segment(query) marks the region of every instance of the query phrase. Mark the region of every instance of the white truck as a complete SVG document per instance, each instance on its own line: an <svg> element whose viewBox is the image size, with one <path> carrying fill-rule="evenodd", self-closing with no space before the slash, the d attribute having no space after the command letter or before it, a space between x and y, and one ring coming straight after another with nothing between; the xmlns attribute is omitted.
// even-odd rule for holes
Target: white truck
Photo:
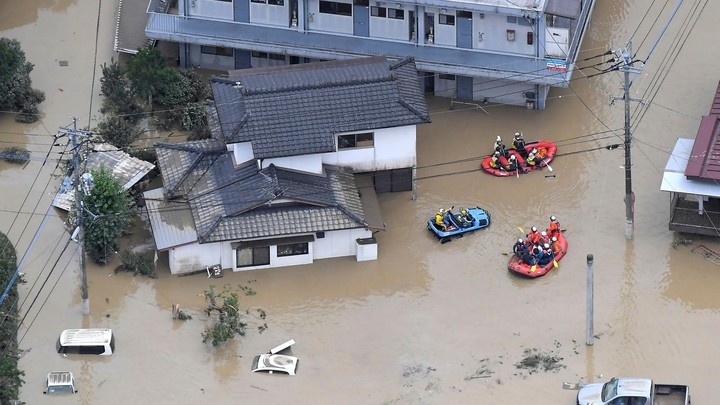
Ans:
<svg viewBox="0 0 720 405"><path fill-rule="evenodd" d="M649 378L614 378L607 382L588 384L580 387L577 398L577 405L689 405L691 402L688 385L656 384Z"/></svg>

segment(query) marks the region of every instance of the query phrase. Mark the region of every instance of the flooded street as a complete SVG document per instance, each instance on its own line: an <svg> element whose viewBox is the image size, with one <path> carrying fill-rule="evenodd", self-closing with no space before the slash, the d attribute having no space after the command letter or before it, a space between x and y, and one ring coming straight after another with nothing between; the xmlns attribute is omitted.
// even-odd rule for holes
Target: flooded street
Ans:
<svg viewBox="0 0 720 405"><path fill-rule="evenodd" d="M23 322L19 335L25 380L20 399L30 404L219 403L258 401L273 403L449 404L575 404L575 391L562 390L562 382L588 382L618 376L651 377L659 382L689 384L694 404L715 404L713 360L720 357L720 293L720 267L690 252L698 243L720 251L720 239L680 236L694 240L690 245L677 244L668 228L670 195L659 190L664 167L677 137L694 138L720 80L720 45L714 37L720 1L685 1L632 88L632 97L645 100L644 106L633 103L633 189L636 195L634 240L625 239L625 184L623 148L608 150L604 146L623 143L623 100L610 104L612 97L622 97L623 74L617 72L586 78L599 72L591 68L575 72L569 88L551 91L545 111L488 105L486 111L450 109L449 99L429 97L432 124L418 127L417 200L408 193L379 195L387 230L377 234L379 260L359 263L352 258L321 260L312 265L225 274L222 279L170 276L165 255L160 256L157 280L112 273L116 263L101 267L89 264L90 315L82 316L76 244L68 245L63 213L53 208L23 266L27 283L20 286ZM12 113L0 113L1 146L23 146L33 153L27 167L0 162L0 185L6 193L0 204L0 228L16 245L19 259L30 245L59 184L57 161L63 148L53 146L52 134L78 116L78 127L98 124L100 65L118 57L112 50L117 2L30 0L2 7L0 35L19 40L33 69L33 87L45 92L41 121L30 125L15 123ZM589 58L624 46L631 36L639 58L645 58L671 11L671 4L653 24L662 5L650 0L599 0L579 59ZM532 280L518 278L506 270L512 243L530 226L546 227L551 213L557 216L569 242L569 252L549 275ZM548 139L559 145L552 169L509 178L492 177L479 170L480 157L489 153L498 134L509 144L514 132L523 131L527 140ZM214 350L200 341L205 322L203 290L228 283L257 294L241 296L241 305L247 309L248 334ZM487 208L493 218L490 228L442 245L426 230L425 222L439 208L453 205ZM116 353L106 358L58 355L54 344L61 330L79 327L111 327L116 335ZM251 358L291 338L297 341L291 352L300 359L297 377L251 374ZM585 284L588 253L595 256L595 344L585 346ZM44 375L59 370L73 371L80 391L73 397L47 397L42 394ZM558 357L560 369L532 372L516 367L530 351ZM171 320L171 305L177 304L194 318L186 322ZM148 229L135 229L131 243L147 243L152 240Z"/></svg>

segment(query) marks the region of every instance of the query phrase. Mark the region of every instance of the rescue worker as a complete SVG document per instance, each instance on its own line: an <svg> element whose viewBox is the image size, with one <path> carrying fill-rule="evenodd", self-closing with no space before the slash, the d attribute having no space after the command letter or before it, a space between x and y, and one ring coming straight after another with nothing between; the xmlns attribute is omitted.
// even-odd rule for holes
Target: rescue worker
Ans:
<svg viewBox="0 0 720 405"><path fill-rule="evenodd" d="M550 242L550 240L546 231L542 231L540 235L539 242L541 245L546 244Z"/></svg>
<svg viewBox="0 0 720 405"><path fill-rule="evenodd" d="M512 145L513 149L517 150L520 155L524 158L527 158L528 153L526 149L525 148L525 142L523 138L523 136L521 132L516 132L518 133L515 133Z"/></svg>
<svg viewBox="0 0 720 405"><path fill-rule="evenodd" d="M551 245L553 252L554 256L556 256L562 252L562 247L561 247L557 237L553 236L551 239L552 243Z"/></svg>
<svg viewBox="0 0 720 405"><path fill-rule="evenodd" d="M530 153L529 153L527 158L526 160L526 164L531 167L535 167L539 163L536 156L537 151L534 147Z"/></svg>
<svg viewBox="0 0 720 405"><path fill-rule="evenodd" d="M466 216L467 212L465 209L460 209L462 210L458 213L453 216L456 220L456 221L462 228L466 228L471 226L473 224L467 220Z"/></svg>
<svg viewBox="0 0 720 405"><path fill-rule="evenodd" d="M525 253L527 253L527 247L524 242L521 238L517 240L517 241L513 246L513 253L517 255L518 257L522 258Z"/></svg>
<svg viewBox="0 0 720 405"><path fill-rule="evenodd" d="M547 229L547 234L551 237L556 237L560 232L560 227L559 222L555 216L551 214L550 219L550 223L548 228Z"/></svg>
<svg viewBox="0 0 720 405"><path fill-rule="evenodd" d="M526 236L527 237L526 242L529 245L534 245L538 243L540 239L540 234L538 231L537 227L533 226L530 231Z"/></svg>
<svg viewBox="0 0 720 405"><path fill-rule="evenodd" d="M444 221L445 211L444 209L440 209L438 213L436 213L435 218L435 223L438 228L444 232L447 231L447 226L446 226Z"/></svg>
<svg viewBox="0 0 720 405"><path fill-rule="evenodd" d="M498 159L499 159L500 154L496 151L491 158L489 164L491 168L496 169L502 169L501 164Z"/></svg>
<svg viewBox="0 0 720 405"><path fill-rule="evenodd" d="M494 152L503 156L507 156L505 149L505 145L502 144L501 136L497 136L496 141L494 145Z"/></svg>
<svg viewBox="0 0 720 405"><path fill-rule="evenodd" d="M461 214L465 220L472 223L473 221L474 223L474 217L465 209L461 209Z"/></svg>
<svg viewBox="0 0 720 405"><path fill-rule="evenodd" d="M539 251L535 245L532 250L528 250L524 253L522 257L521 257L524 263L531 266L537 265L538 261L537 260L537 255Z"/></svg>
<svg viewBox="0 0 720 405"><path fill-rule="evenodd" d="M543 266L547 265L548 264L554 260L553 252L552 251L549 244L545 243L542 247L540 255L538 258L538 265Z"/></svg>
<svg viewBox="0 0 720 405"><path fill-rule="evenodd" d="M517 159L516 155L512 154L507 161L506 170L510 172L515 171L518 169Z"/></svg>

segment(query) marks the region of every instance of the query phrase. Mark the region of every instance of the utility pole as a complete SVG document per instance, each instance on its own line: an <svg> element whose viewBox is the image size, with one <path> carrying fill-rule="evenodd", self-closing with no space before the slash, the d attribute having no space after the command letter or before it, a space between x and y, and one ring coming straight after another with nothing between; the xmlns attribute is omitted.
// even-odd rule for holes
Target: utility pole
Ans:
<svg viewBox="0 0 720 405"><path fill-rule="evenodd" d="M82 200L82 189L80 181L80 144L77 139L78 135L83 136L90 135L86 131L77 131L77 118L73 117L73 128L69 133L73 155L73 183L74 191L77 226L72 237L78 244L79 258L79 262L81 274L81 285L82 313L87 316L90 312L88 286L84 245L84 241L83 220L84 216Z"/></svg>
<svg viewBox="0 0 720 405"><path fill-rule="evenodd" d="M630 79L630 73L637 74L642 71L642 67L638 68L633 66L632 53L632 42L630 41L624 49L620 51L616 51L616 55L621 65L618 69L624 73L624 94L622 98L613 98L613 102L618 99L624 100L625 117L624 130L625 135L624 139L625 159L624 167L625 175L625 195L626 219L626 238L629 240L633 239L634 227L634 193L632 189L632 178L631 143L632 139L630 117L630 102L633 101L643 102L639 99L632 99L630 96L630 87L632 83Z"/></svg>

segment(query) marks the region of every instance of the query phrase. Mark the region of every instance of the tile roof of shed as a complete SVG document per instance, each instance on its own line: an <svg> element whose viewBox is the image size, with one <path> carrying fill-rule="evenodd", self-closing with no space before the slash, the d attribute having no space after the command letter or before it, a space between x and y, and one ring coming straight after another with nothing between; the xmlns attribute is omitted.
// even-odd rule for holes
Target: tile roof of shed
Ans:
<svg viewBox="0 0 720 405"><path fill-rule="evenodd" d="M709 115L703 117L696 136L695 140L685 173L685 176L690 179L709 180L715 181L720 179L720 83L719 83L713 98L710 109Z"/></svg>
<svg viewBox="0 0 720 405"><path fill-rule="evenodd" d="M431 122L413 58L392 62L381 56L352 59L230 71L228 78L212 78L211 83L220 128L213 135L227 143L251 142L256 159L330 152L335 151L335 134L411 125Z"/></svg>

